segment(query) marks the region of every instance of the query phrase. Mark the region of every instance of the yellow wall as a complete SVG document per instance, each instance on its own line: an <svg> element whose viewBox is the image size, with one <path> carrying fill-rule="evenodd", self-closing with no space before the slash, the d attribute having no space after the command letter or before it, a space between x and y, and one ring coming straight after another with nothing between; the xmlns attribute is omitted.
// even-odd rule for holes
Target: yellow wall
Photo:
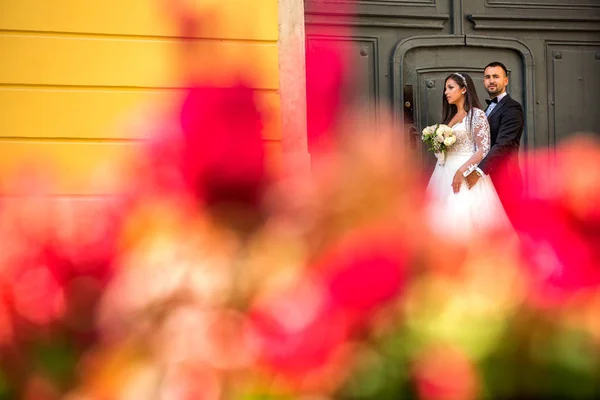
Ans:
<svg viewBox="0 0 600 400"><path fill-rule="evenodd" d="M219 79L218 72L244 71L254 83L259 100L267 116L266 145L273 163L280 152L279 83L277 53L277 0L186 0L180 2L191 4L196 15L210 16L201 21L202 28L189 46L191 50L182 58L183 40L172 17L161 3L172 4L178 0L112 0L92 1L70 0L0 0L0 192L7 177L26 160L48 159L59 175L58 192L66 194L83 194L114 190L111 184L90 186L90 180L120 162L131 150L142 131L114 129L144 103L162 104L164 100L172 97L183 80L182 73L213 74ZM192 62L193 68L181 69L187 62Z"/></svg>

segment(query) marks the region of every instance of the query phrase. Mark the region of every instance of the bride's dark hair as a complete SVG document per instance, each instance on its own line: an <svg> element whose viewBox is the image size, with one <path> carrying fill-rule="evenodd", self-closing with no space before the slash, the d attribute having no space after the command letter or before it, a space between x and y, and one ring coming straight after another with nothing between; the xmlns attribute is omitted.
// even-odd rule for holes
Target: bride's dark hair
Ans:
<svg viewBox="0 0 600 400"><path fill-rule="evenodd" d="M444 92L448 80L451 79L461 88L466 88L464 108L467 113L474 108L482 108L473 82L470 76L465 73L452 73L444 80ZM457 113L457 106L449 104L445 94L443 92L442 97L442 124L448 124ZM469 126L472 126L473 113L471 116L471 120Z"/></svg>

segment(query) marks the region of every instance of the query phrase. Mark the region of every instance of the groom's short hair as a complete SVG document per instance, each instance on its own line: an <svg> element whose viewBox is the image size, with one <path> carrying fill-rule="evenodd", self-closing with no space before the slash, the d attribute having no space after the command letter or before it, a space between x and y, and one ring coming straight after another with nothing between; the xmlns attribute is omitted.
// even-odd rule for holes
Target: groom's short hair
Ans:
<svg viewBox="0 0 600 400"><path fill-rule="evenodd" d="M501 67L503 70L505 74L505 76L508 76L508 72L506 67L503 63L496 61L490 63L484 68L484 72L488 67Z"/></svg>

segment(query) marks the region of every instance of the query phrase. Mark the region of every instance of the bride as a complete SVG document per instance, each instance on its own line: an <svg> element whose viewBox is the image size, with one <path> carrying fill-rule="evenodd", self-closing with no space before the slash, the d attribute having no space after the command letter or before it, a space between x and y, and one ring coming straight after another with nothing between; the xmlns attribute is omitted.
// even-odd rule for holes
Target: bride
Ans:
<svg viewBox="0 0 600 400"><path fill-rule="evenodd" d="M454 73L447 77L445 81L442 112L443 116L443 123L453 128L457 140L447 151L445 158L437 154L438 162L426 188L429 201L428 217L434 230L443 235L451 235L459 239L468 239L472 233L479 234L486 230L511 226L490 177L485 174L470 190L464 178L478 166L490 149L490 128L485 114L481 107L473 82L468 74Z"/></svg>

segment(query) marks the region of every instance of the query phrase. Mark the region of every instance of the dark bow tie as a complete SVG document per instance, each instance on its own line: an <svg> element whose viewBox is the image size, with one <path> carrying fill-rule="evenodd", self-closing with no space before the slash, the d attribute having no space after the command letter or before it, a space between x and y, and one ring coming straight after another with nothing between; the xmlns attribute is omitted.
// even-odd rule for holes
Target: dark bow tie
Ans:
<svg viewBox="0 0 600 400"><path fill-rule="evenodd" d="M495 97L494 98L490 100L491 99L485 99L485 103L486 101L487 105L489 105L493 103L498 103L498 99L499 98Z"/></svg>

